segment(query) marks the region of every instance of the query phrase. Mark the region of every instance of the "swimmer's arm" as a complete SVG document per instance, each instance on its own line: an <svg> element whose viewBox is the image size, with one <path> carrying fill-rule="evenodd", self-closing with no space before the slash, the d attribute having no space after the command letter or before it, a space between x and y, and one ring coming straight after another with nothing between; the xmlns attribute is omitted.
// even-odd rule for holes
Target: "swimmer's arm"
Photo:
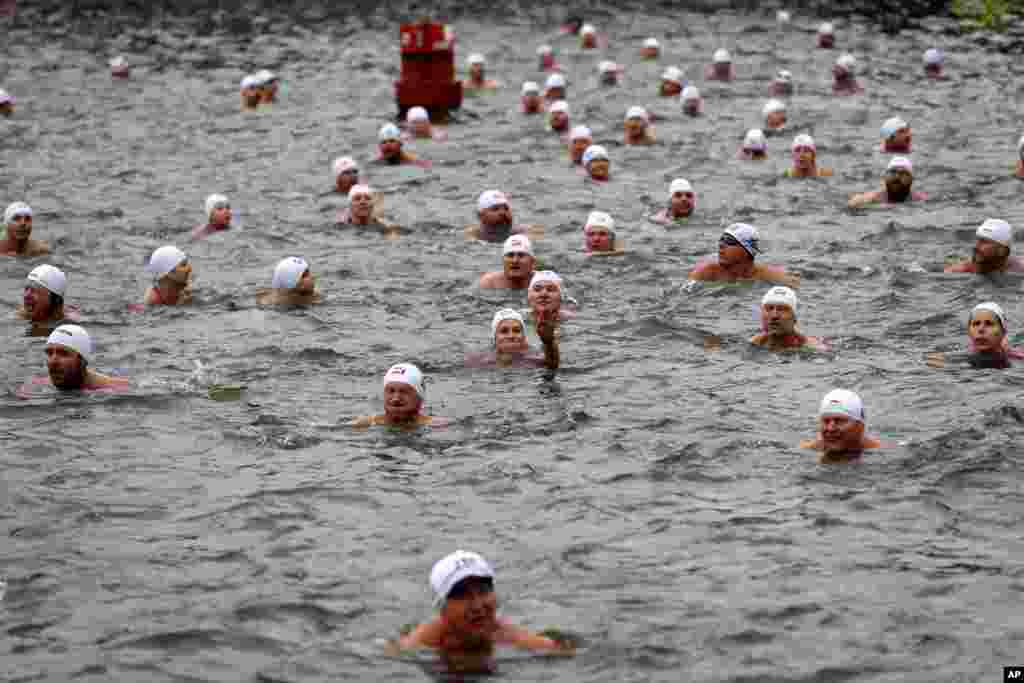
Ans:
<svg viewBox="0 0 1024 683"><path fill-rule="evenodd" d="M41 241L34 241L33 247L30 251L29 255L35 256L42 255L50 253L50 249L48 243L45 241L39 240Z"/></svg>
<svg viewBox="0 0 1024 683"><path fill-rule="evenodd" d="M375 416L362 416L355 418L351 421L349 426L354 429L365 429L374 426L375 422Z"/></svg>
<svg viewBox="0 0 1024 683"><path fill-rule="evenodd" d="M399 639L388 642L388 648L396 653L406 650L411 650L427 648L436 648L440 646L439 627L434 621L426 624L420 624L410 631L400 636Z"/></svg>
<svg viewBox="0 0 1024 683"><path fill-rule="evenodd" d="M538 239L544 236L545 229L542 225L530 224L526 224L526 233L528 237L532 240Z"/></svg>
<svg viewBox="0 0 1024 683"><path fill-rule="evenodd" d="M877 201L877 192L865 192L863 193L858 193L851 196L848 202L848 208L861 208Z"/></svg>
<svg viewBox="0 0 1024 683"><path fill-rule="evenodd" d="M703 265L698 265L689 272L688 277L689 280L706 281L715 279L710 267Z"/></svg>
<svg viewBox="0 0 1024 683"><path fill-rule="evenodd" d="M479 239L480 235L480 229L479 225L467 225L464 229L464 236L466 240L474 240Z"/></svg>
<svg viewBox="0 0 1024 683"><path fill-rule="evenodd" d="M575 652L575 645L569 642L561 642L516 626L506 625L502 630L501 637L502 641L517 648L529 650L555 653L560 654L571 654Z"/></svg>
<svg viewBox="0 0 1024 683"><path fill-rule="evenodd" d="M818 177L831 177L833 174L833 169L826 167L819 167L818 172Z"/></svg>
<svg viewBox="0 0 1024 683"><path fill-rule="evenodd" d="M488 272L481 275L478 283L480 288L498 288L500 277L504 273Z"/></svg>
<svg viewBox="0 0 1024 683"><path fill-rule="evenodd" d="M126 387L129 383L129 379L122 377L116 377L103 374L89 370L88 380L90 385L96 387L113 386Z"/></svg>
<svg viewBox="0 0 1024 683"><path fill-rule="evenodd" d="M813 439L805 439L800 442L800 448L818 450L820 450L821 446L821 442L820 437L816 437Z"/></svg>
<svg viewBox="0 0 1024 683"><path fill-rule="evenodd" d="M767 337L767 334L758 334L751 337L750 342L752 345L761 346L763 345Z"/></svg>
<svg viewBox="0 0 1024 683"><path fill-rule="evenodd" d="M798 288L800 284L800 278L799 274L787 272L779 268L771 267L766 267L761 264L754 265L754 279L777 283L794 288Z"/></svg>
<svg viewBox="0 0 1024 683"><path fill-rule="evenodd" d="M945 266L944 271L948 273L963 272L971 272L972 262L964 260L956 263Z"/></svg>
<svg viewBox="0 0 1024 683"><path fill-rule="evenodd" d="M537 325L537 333L543 343L544 349L544 366L549 369L558 369L560 364L559 334L557 322L549 320L540 320Z"/></svg>
<svg viewBox="0 0 1024 683"><path fill-rule="evenodd" d="M930 352L926 354L925 359L926 364L930 367L937 368L945 368L945 354L941 352Z"/></svg>

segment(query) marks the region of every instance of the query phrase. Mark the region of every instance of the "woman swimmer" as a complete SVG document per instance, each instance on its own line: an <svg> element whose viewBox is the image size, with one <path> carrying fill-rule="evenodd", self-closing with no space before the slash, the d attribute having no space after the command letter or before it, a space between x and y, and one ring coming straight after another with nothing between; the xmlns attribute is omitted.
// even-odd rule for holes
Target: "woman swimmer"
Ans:
<svg viewBox="0 0 1024 683"><path fill-rule="evenodd" d="M544 367L550 369L558 369L560 362L559 338L557 317L544 314L537 319L536 330L544 348L543 356L529 352L525 323L521 314L513 309L500 309L492 318L491 329L494 352L467 354L465 363L469 367Z"/></svg>
<svg viewBox="0 0 1024 683"><path fill-rule="evenodd" d="M584 234L584 252L588 255L606 256L623 254L624 250L622 242L616 238L614 219L608 214L600 211L593 211L589 215L583 230Z"/></svg>
<svg viewBox="0 0 1024 683"><path fill-rule="evenodd" d="M1024 349L1009 346L1007 318L1002 308L994 302L985 302L974 307L967 322L968 352L965 361L973 367L1002 369L1009 368L1012 360L1024 360ZM938 351L925 355L928 366L940 368L946 365L946 355Z"/></svg>

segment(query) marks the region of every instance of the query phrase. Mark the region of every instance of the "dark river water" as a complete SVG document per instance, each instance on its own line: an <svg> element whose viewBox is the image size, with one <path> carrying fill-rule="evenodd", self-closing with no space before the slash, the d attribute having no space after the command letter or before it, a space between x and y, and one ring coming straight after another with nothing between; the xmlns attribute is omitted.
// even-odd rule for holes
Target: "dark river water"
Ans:
<svg viewBox="0 0 1024 683"><path fill-rule="evenodd" d="M344 153L369 161L380 124L395 113L391 86L398 73L398 26L351 33L279 25L250 36L190 36L179 24L93 51L36 36L28 26L7 32L0 85L19 100L14 117L0 120L0 205L23 199L35 208L34 236L51 241L50 258L0 260L3 324L0 481L0 679L7 681L421 681L438 675L429 656L385 657L381 645L404 625L431 617L428 570L454 548L475 549L494 562L503 614L531 628L559 627L582 639L577 657L557 660L501 654L496 677L509 681L997 681L1005 665L1024 664L1024 492L1020 365L1006 371L926 367L923 353L963 349L967 312L982 300L1002 303L1017 343L1023 340L1022 278L941 274L946 258L971 252L974 230L987 216L1024 226L1020 182L1010 176L1021 126L1024 65L940 30L885 36L869 25L838 24L837 51L812 48L817 17L798 16L783 30L763 15L600 16L608 47L587 55L532 19L457 24L459 71L469 52L484 52L502 91L468 99L446 142L414 143L433 168L369 168L368 180L385 195L384 214L407 229L398 240L334 226L331 161ZM508 191L516 220L546 226L537 256L562 274L580 312L563 332L561 371L465 369L464 354L488 349L492 312L526 298L478 291L479 273L500 268L499 246L462 239L482 189ZM799 271L801 328L832 341L832 353L776 355L748 347L764 285L687 286L686 273L737 219L760 227L767 261ZM95 367L132 377L132 390L109 396L61 396L44 386L23 400L17 386L44 373L44 340L12 317L28 270L44 261L68 272L68 295L97 344ZM516 112L520 83L538 79L534 49L551 38L569 80L573 123L587 123L612 154L612 183L584 183L542 122ZM796 444L813 433L818 401L836 386L856 389L866 401L869 429L889 444L853 465L826 466ZM380 411L382 373L400 360L419 363L429 377L428 411L451 419L450 428L417 434L351 431L351 417ZM929 201L896 209L847 210L848 193L875 188L887 158L877 151L881 122L898 114L914 127L915 186ZM132 314L150 280L142 268L152 249L171 242L187 250L195 270L195 304ZM787 136L769 139L769 161L756 166L733 158L745 130L758 124L768 82L779 67L795 73ZM308 310L260 308L254 300L279 258L303 255L316 273L325 302ZM589 259L582 254L582 223L593 208L612 213L629 252L621 258ZM676 101L655 97L660 72L674 63L707 97L704 117L683 119ZM781 178L795 133L811 132L832 178L799 182ZM278 104L254 113L238 112L239 78L264 66L284 77ZM697 214L672 230L650 222L674 177L688 177L698 193ZM231 197L238 228L197 243L187 241L213 191ZM635 103L660 114L654 148L620 145L623 113ZM832 98L828 68L847 48L859 57L864 96ZM733 51L737 81L706 84L700 72L718 46ZM948 81L924 81L920 56L933 44L946 49ZM606 56L626 66L621 87L600 89L595 64ZM135 69L129 81L112 81L105 60L123 50ZM637 48L651 34L665 47L659 62L638 62ZM210 383L245 384L239 400L210 400ZM710 333L722 337L720 350L704 350Z"/></svg>

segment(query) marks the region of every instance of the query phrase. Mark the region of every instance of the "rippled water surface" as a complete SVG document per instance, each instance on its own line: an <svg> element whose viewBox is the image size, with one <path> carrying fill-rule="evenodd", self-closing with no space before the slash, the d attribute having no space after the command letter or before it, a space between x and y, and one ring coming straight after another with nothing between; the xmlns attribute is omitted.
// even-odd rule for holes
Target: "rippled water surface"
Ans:
<svg viewBox="0 0 1024 683"><path fill-rule="evenodd" d="M541 120L516 113L520 82L536 79L534 48L555 29L527 17L498 25L458 21L459 59L482 50L504 90L467 101L446 142L413 144L433 169L370 168L368 180L385 194L385 215L408 229L397 241L335 227L329 163L341 153L369 160L380 123L394 111L390 87L398 71L397 30L266 25L255 37L193 36L177 25L92 51L10 30L0 84L19 99L15 117L0 121L0 204L23 199L36 209L35 235L47 240L98 347L95 366L132 377L132 391L114 396L15 395L16 387L44 370L43 340L11 317L32 261L0 261L0 289L6 310L0 511L2 537L0 678L11 681L210 681L423 680L437 675L428 658L385 659L379 642L431 614L426 575L434 561L457 547L477 550L495 562L504 613L527 626L569 629L586 643L573 660L503 656L497 677L511 681L867 681L1000 680L1003 665L1022 664L1022 372L927 368L922 353L963 347L966 312L981 300L1002 302L1012 322L1024 320L1020 279L942 275L945 258L970 252L974 228L989 215L1024 226L1019 183L1010 174L1021 118L1021 64L940 30L885 36L868 26L840 25L838 42L859 56L866 95L835 100L827 73L838 52L813 50L812 16L782 31L762 16L597 16L610 45L598 54L580 54L569 38L554 41L569 80L573 122L589 124L611 151L614 181L599 187L583 182ZM560 372L465 370L464 353L486 349L492 311L519 298L475 290L480 272L501 267L497 245L463 241L480 190L506 189L518 220L547 227L537 255L562 274L581 308L564 333ZM686 287L686 271L735 219L760 226L768 260L802 273L800 318L805 332L831 338L833 354L780 356L748 348L762 285ZM779 67L791 69L798 85L788 112L793 132L812 132L833 179L783 181L791 135L770 139L767 164L742 164L733 155L746 129L758 123L768 81ZM866 400L870 428L890 444L854 466L823 466L795 444L812 433L818 400L833 386L855 388ZM429 376L428 409L453 421L446 430L412 435L348 430L350 417L379 411L382 373L404 359L420 363ZM916 183L930 201L892 210L848 211L847 193L874 188L886 160L877 151L879 125L894 114L913 125ZM165 242L186 248L196 271L195 305L130 314L148 282L142 264ZM253 295L287 254L309 259L326 301L310 310L257 308ZM618 259L586 259L581 252L581 223L594 207L613 213L630 253ZM682 67L708 97L704 118L683 120L674 102L655 97L658 74L671 63ZM649 222L673 177L688 177L698 192L698 213L688 224L669 230ZM257 113L237 112L237 82L263 65L283 74L281 102ZM188 244L207 193L229 195L241 228ZM661 115L652 149L620 146L622 114L634 103ZM701 66L720 45L734 53L739 79L728 85L701 82ZM920 56L932 44L946 48L949 81L922 80ZM605 56L627 66L622 87L599 89L595 64ZM136 67L131 81L111 82L104 60L122 49ZM637 62L635 49L651 34L665 45L660 62ZM240 401L210 401L212 381L246 385ZM723 337L720 350L704 350L708 333Z"/></svg>

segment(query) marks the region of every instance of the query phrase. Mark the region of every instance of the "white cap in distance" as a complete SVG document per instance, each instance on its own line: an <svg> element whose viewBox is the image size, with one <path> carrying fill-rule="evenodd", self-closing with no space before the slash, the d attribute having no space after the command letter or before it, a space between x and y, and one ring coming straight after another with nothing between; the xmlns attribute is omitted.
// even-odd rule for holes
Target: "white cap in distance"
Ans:
<svg viewBox="0 0 1024 683"><path fill-rule="evenodd" d="M891 159L886 167L886 171L899 170L904 170L912 174L913 172L913 166L911 161L908 157L902 156L896 156Z"/></svg>
<svg viewBox="0 0 1024 683"><path fill-rule="evenodd" d="M553 113L560 112L568 114L569 112L569 103L565 100L559 100L552 103L549 108L549 113Z"/></svg>
<svg viewBox="0 0 1024 683"><path fill-rule="evenodd" d="M761 302L762 306L770 304L782 305L789 306L795 318L797 313L797 296L794 290L785 286L778 286L770 288L763 297Z"/></svg>
<svg viewBox="0 0 1024 683"><path fill-rule="evenodd" d="M585 166L597 159L609 160L608 152L602 145L590 145L585 150L582 157L582 164Z"/></svg>
<svg viewBox="0 0 1024 683"><path fill-rule="evenodd" d="M558 88L562 88L566 87L566 80L563 74L557 73L552 73L546 80L545 85L546 89Z"/></svg>
<svg viewBox="0 0 1024 683"><path fill-rule="evenodd" d="M499 190L487 190L482 192L478 199L478 210L481 211L503 205L509 206L510 204L507 196Z"/></svg>
<svg viewBox="0 0 1024 683"><path fill-rule="evenodd" d="M681 85L683 81L683 74L682 70L675 66L671 66L666 68L662 75L662 80L669 81Z"/></svg>
<svg viewBox="0 0 1024 683"><path fill-rule="evenodd" d="M592 140L593 138L592 131L587 126L581 125L577 125L571 129L569 137L570 141L581 139L587 139Z"/></svg>
<svg viewBox="0 0 1024 683"><path fill-rule="evenodd" d="M336 177L344 173L351 171L359 172L359 168L355 160L350 157L339 157L334 162L333 167L334 173Z"/></svg>
<svg viewBox="0 0 1024 683"><path fill-rule="evenodd" d="M977 238L990 240L1009 247L1012 241L1012 229L1009 223L1003 220L990 218L985 220L978 228L976 232Z"/></svg>
<svg viewBox="0 0 1024 683"><path fill-rule="evenodd" d="M812 150L816 150L816 145L814 140L809 134L800 134L795 137L790 150L795 151L801 148L808 148Z"/></svg>
<svg viewBox="0 0 1024 683"><path fill-rule="evenodd" d="M536 95L540 94L540 87L536 82L532 81L528 81L523 83L521 91L521 95Z"/></svg>
<svg viewBox="0 0 1024 683"><path fill-rule="evenodd" d="M930 48L923 54L923 60L926 65L941 65L944 60L944 54L939 48Z"/></svg>
<svg viewBox="0 0 1024 683"><path fill-rule="evenodd" d="M57 296L63 296L66 288L66 276L60 269L48 264L42 264L33 269L27 276L27 281L32 284L46 289Z"/></svg>
<svg viewBox="0 0 1024 683"><path fill-rule="evenodd" d="M525 331L525 323L523 317L517 310L506 308L496 312L492 319L491 325L492 333L492 339L496 335L499 324L506 320L515 320L519 322L521 329Z"/></svg>
<svg viewBox="0 0 1024 683"><path fill-rule="evenodd" d="M272 283L272 288L277 289L294 289L309 266L305 260L299 257L287 257L279 262L276 266L273 274Z"/></svg>
<svg viewBox="0 0 1024 683"><path fill-rule="evenodd" d="M820 24L817 31L817 35L834 35L834 28L832 24L833 23L825 22Z"/></svg>
<svg viewBox="0 0 1024 683"><path fill-rule="evenodd" d="M764 106L762 110L763 116L768 116L769 114L786 111L786 105L781 100L775 99L770 99Z"/></svg>
<svg viewBox="0 0 1024 683"><path fill-rule="evenodd" d="M841 415L862 423L865 423L865 412L861 398L854 392L843 389L835 389L825 395L821 402L818 416Z"/></svg>
<svg viewBox="0 0 1024 683"><path fill-rule="evenodd" d="M720 48L714 52L713 57L713 62L717 64L727 63L731 63L731 56L728 50Z"/></svg>
<svg viewBox="0 0 1024 683"><path fill-rule="evenodd" d="M84 360L88 361L93 353L93 346L91 338L83 327L72 324L63 324L56 328L49 336L47 340L47 346L62 346L77 352Z"/></svg>
<svg viewBox="0 0 1024 683"><path fill-rule="evenodd" d="M228 207L231 204L226 196L219 194L211 194L206 198L204 206L208 218L212 215L213 211L217 209Z"/></svg>
<svg viewBox="0 0 1024 683"><path fill-rule="evenodd" d="M649 122L649 114L642 106L632 106L626 111L625 120L636 118L642 119L645 122Z"/></svg>
<svg viewBox="0 0 1024 683"><path fill-rule="evenodd" d="M699 89L695 86L686 86L683 90L680 96L683 102L695 100L699 100L701 96Z"/></svg>
<svg viewBox="0 0 1024 683"><path fill-rule="evenodd" d="M426 109L420 106L414 106L407 111L406 120L409 123L420 121L429 121L429 115Z"/></svg>
<svg viewBox="0 0 1024 683"><path fill-rule="evenodd" d="M348 194L348 198L351 202L356 196L363 195L373 196L373 191L371 187L365 184L356 184L351 187Z"/></svg>
<svg viewBox="0 0 1024 683"><path fill-rule="evenodd" d="M743 148L753 150L763 151L766 149L767 143L764 133L761 129L750 129L746 134L743 141Z"/></svg>
<svg viewBox="0 0 1024 683"><path fill-rule="evenodd" d="M187 259L186 254L174 245L166 245L155 250L152 254L146 269L158 278L162 277L172 271L181 263Z"/></svg>
<svg viewBox="0 0 1024 683"><path fill-rule="evenodd" d="M905 120L899 117L891 117L882 124L880 131L880 135L884 138L892 137L897 131L909 127Z"/></svg>
<svg viewBox="0 0 1024 683"><path fill-rule="evenodd" d="M503 256L517 253L526 254L532 257L534 253L531 242L527 236L523 235L512 235L504 241L502 252Z"/></svg>
<svg viewBox="0 0 1024 683"><path fill-rule="evenodd" d="M378 142L384 142L401 140L401 132L395 124L391 123L387 123L381 127L378 133Z"/></svg>
<svg viewBox="0 0 1024 683"><path fill-rule="evenodd" d="M595 228L601 228L610 232L614 230L615 223L614 220L608 213L599 211L592 211L589 215L584 230L589 231Z"/></svg>
<svg viewBox="0 0 1024 683"><path fill-rule="evenodd" d="M659 42L655 37L650 37L645 39L643 43L643 47L648 48L659 48L660 46Z"/></svg>
<svg viewBox="0 0 1024 683"><path fill-rule="evenodd" d="M482 54L474 53L469 55L467 59L467 65L482 65L486 64L485 58Z"/></svg>
<svg viewBox="0 0 1024 683"><path fill-rule="evenodd" d="M422 399L425 395L425 390L423 374L418 367L410 363L401 363L393 366L387 371L384 377L384 386L395 382L409 385L414 387L418 396Z"/></svg>
<svg viewBox="0 0 1024 683"><path fill-rule="evenodd" d="M759 234L757 230L754 226L744 223L733 223L723 233L736 239L752 258L760 251L759 246Z"/></svg>
<svg viewBox="0 0 1024 683"><path fill-rule="evenodd" d="M461 550L457 550L436 563L432 569L430 576L430 583L435 595L435 607L441 607L447 599L449 594L456 584L469 577L476 577L494 580L494 570L485 559L476 553Z"/></svg>
<svg viewBox="0 0 1024 683"><path fill-rule="evenodd" d="M669 196L673 195L678 192L690 193L694 192L691 185L686 179L678 178L670 182L669 191Z"/></svg>

